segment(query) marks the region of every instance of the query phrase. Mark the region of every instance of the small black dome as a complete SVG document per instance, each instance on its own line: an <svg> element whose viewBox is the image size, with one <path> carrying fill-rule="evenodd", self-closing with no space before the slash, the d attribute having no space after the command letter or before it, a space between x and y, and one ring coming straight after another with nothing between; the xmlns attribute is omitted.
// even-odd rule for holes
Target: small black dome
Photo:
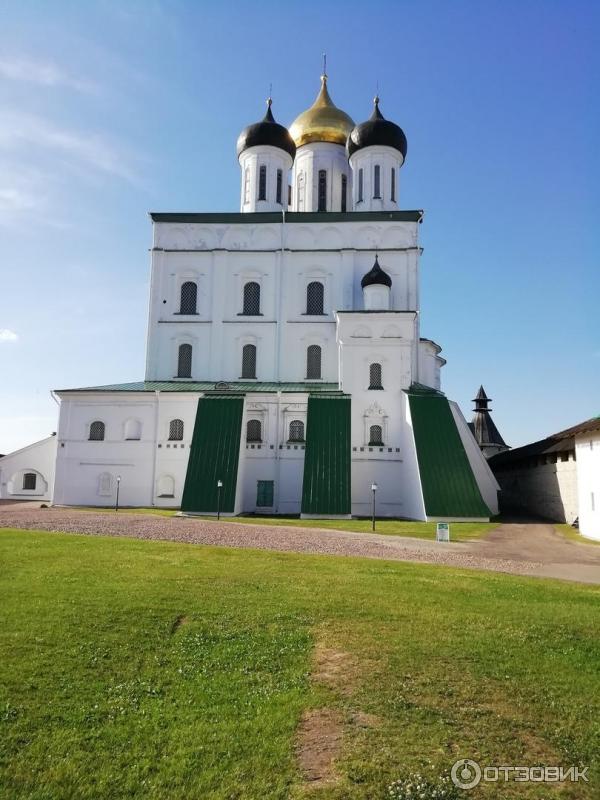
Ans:
<svg viewBox="0 0 600 800"><path fill-rule="evenodd" d="M378 260L378 256L376 255L374 264L370 271L364 275L361 281L361 286L363 289L367 286L372 285L384 285L391 288L392 284L392 281L390 277L380 266Z"/></svg>
<svg viewBox="0 0 600 800"><path fill-rule="evenodd" d="M358 150L372 145L387 146L394 148L400 152L405 159L407 151L407 140L405 134L399 126L383 117L379 109L379 98L375 97L374 110L369 120L355 126L348 138L346 144L346 151L348 158Z"/></svg>
<svg viewBox="0 0 600 800"><path fill-rule="evenodd" d="M269 97L267 111L263 119L259 122L247 126L240 134L237 141L237 155L240 156L242 152L251 147L268 145L279 148L285 151L294 159L296 152L296 146L289 133L288 129L276 122L271 111L271 101Z"/></svg>

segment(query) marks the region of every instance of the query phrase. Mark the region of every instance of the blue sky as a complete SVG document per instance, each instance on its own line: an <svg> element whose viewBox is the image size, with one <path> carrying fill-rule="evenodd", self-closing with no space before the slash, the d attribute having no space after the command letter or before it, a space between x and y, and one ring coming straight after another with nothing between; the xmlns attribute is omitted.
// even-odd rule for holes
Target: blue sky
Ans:
<svg viewBox="0 0 600 800"><path fill-rule="evenodd" d="M481 382L493 399L494 420L509 444L520 445L600 413L600 192L600 130L598 109L600 6L593 2L354 2L154 2L0 1L0 452L7 452L56 430L57 409L49 389L143 379L149 276L150 210L238 211L239 177L234 145L241 127L261 117L271 82L276 119L287 124L311 103L318 89L322 51L327 50L332 99L359 122L368 116L378 81L382 111L405 129L409 151L400 182L400 207L425 209L422 237L422 334L441 343L447 360L442 386L470 418L471 400Z"/></svg>

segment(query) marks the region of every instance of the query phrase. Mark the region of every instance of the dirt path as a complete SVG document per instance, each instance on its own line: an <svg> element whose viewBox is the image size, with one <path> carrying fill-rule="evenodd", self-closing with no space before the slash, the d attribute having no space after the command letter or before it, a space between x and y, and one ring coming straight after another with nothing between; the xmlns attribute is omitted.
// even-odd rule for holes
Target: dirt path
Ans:
<svg viewBox="0 0 600 800"><path fill-rule="evenodd" d="M163 540L210 545L305 553L363 557L418 562L487 570L600 584L600 547L565 540L548 524L530 523L501 524L484 539L461 543L443 543L404 537L349 532L326 529L260 525L130 513L100 513L58 508L40 509L37 503L0 503L0 528L17 528L99 535L124 536L152 540Z"/></svg>

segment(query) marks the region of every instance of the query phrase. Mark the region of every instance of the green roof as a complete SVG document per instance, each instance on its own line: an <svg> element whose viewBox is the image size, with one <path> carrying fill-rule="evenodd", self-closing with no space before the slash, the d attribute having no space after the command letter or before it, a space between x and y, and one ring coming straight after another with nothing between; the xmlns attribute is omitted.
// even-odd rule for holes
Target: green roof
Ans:
<svg viewBox="0 0 600 800"><path fill-rule="evenodd" d="M301 509L303 514L318 515L347 515L351 513L351 417L350 413L351 405L350 396L344 395L338 397L310 396L308 402L305 457Z"/></svg>
<svg viewBox="0 0 600 800"><path fill-rule="evenodd" d="M220 499L220 510L226 513L234 513L244 397L219 397L201 397L198 402L197 412L181 505L182 512L217 512ZM219 499L217 483L220 479L223 485Z"/></svg>
<svg viewBox="0 0 600 800"><path fill-rule="evenodd" d="M468 518L490 518L490 512L482 497L465 450L447 398L441 393L415 383L408 392L420 477L427 517Z"/></svg>
<svg viewBox="0 0 600 800"><path fill-rule="evenodd" d="M177 212L148 212L153 222L164 223L253 224L260 223L281 223L283 218L282 212L221 212L213 213ZM389 221L400 222L421 222L423 215L423 210L380 211L361 212L285 212L285 223L338 222Z"/></svg>
<svg viewBox="0 0 600 800"><path fill-rule="evenodd" d="M57 390L59 392L153 392L157 391L166 392L202 392L217 391L221 394L226 393L229 388L232 392L243 393L259 392L263 393L276 392L340 393L338 383L288 382L222 382L206 381L202 382L182 381L142 381L135 382Z"/></svg>

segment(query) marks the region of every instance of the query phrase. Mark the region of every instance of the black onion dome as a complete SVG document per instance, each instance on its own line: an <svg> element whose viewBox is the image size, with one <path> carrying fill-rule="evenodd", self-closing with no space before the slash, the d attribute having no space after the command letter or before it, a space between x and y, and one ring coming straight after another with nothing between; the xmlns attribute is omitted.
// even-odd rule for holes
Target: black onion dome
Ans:
<svg viewBox="0 0 600 800"><path fill-rule="evenodd" d="M367 286L372 285L384 285L391 288L392 284L391 278L380 266L378 260L378 256L376 255L374 264L370 271L364 275L361 281L361 286L363 289Z"/></svg>
<svg viewBox="0 0 600 800"><path fill-rule="evenodd" d="M275 121L271 109L271 99L269 98L267 105L267 112L261 121L247 126L240 134L237 141L237 155L240 156L242 152L251 147L269 145L286 151L294 160L296 152L296 146L287 128Z"/></svg>
<svg viewBox="0 0 600 800"><path fill-rule="evenodd" d="M348 158L359 149L374 145L393 147L400 152L405 159L407 151L407 140L405 134L399 126L383 117L379 109L379 100L377 96L374 101L374 110L369 120L355 126L348 138L346 144L346 151Z"/></svg>

